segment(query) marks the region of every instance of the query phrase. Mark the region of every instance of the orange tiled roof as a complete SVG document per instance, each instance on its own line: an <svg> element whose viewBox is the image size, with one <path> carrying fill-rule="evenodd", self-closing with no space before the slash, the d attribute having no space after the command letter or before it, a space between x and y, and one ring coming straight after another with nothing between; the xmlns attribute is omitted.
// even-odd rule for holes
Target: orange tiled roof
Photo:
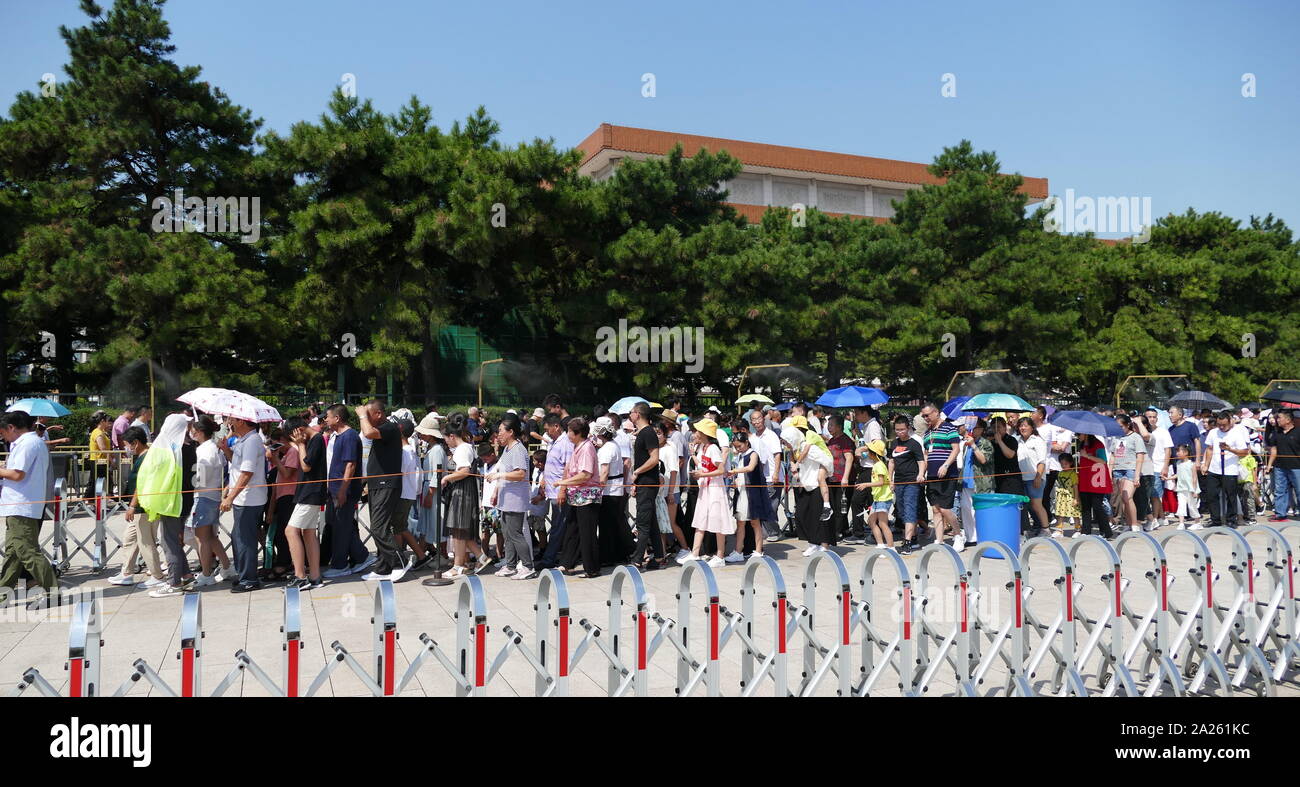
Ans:
<svg viewBox="0 0 1300 787"><path fill-rule="evenodd" d="M603 124L577 146L584 152L584 164L603 149L665 156L675 144L681 143L685 152L691 155L703 148L713 152L725 150L745 164L814 173L888 181L906 184L937 184L944 181L929 174L925 164L686 134L682 134ZM1045 199L1048 194L1048 179L1026 177L1020 190L1031 198Z"/></svg>

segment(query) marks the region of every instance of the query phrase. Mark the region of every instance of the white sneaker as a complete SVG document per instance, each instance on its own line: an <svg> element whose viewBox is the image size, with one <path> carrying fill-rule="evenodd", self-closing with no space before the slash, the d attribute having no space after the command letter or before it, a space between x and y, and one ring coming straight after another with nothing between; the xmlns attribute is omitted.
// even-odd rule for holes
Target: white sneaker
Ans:
<svg viewBox="0 0 1300 787"><path fill-rule="evenodd" d="M206 575L199 573L195 580L195 587L205 587L207 586L216 585L218 581L214 576Z"/></svg>
<svg viewBox="0 0 1300 787"><path fill-rule="evenodd" d="M725 557L725 563L741 563L745 561L744 555L736 550L734 550Z"/></svg>
<svg viewBox="0 0 1300 787"><path fill-rule="evenodd" d="M809 557L821 550L820 545L811 545L801 553L803 557Z"/></svg>
<svg viewBox="0 0 1300 787"><path fill-rule="evenodd" d="M136 584L132 576L119 574L109 578L108 582L115 585L124 586L130 586Z"/></svg>
<svg viewBox="0 0 1300 787"><path fill-rule="evenodd" d="M707 565L711 568L718 568L726 566L726 560L715 555L707 561Z"/></svg>
<svg viewBox="0 0 1300 787"><path fill-rule="evenodd" d="M538 576L538 572L534 570L530 571L526 569L521 569L513 574L513 580L527 580L536 579Z"/></svg>
<svg viewBox="0 0 1300 787"><path fill-rule="evenodd" d="M331 568L323 571L321 576L327 579L335 579L345 577L350 575L354 572L349 568L336 569Z"/></svg>
<svg viewBox="0 0 1300 787"><path fill-rule="evenodd" d="M1177 530L1185 530L1187 529L1185 524L1180 522L1177 526Z"/></svg>
<svg viewBox="0 0 1300 787"><path fill-rule="evenodd" d="M352 573L361 573L365 572L376 563L377 559L376 555L370 555L360 564L352 569Z"/></svg>
<svg viewBox="0 0 1300 787"><path fill-rule="evenodd" d="M681 549L674 557L679 563L688 555L692 554L690 549Z"/></svg>
<svg viewBox="0 0 1300 787"><path fill-rule="evenodd" d="M1203 526L1197 522L1193 522L1187 526L1186 530L1199 530L1203 529Z"/></svg>
<svg viewBox="0 0 1300 787"><path fill-rule="evenodd" d="M1052 539L1053 538L1059 539L1063 537L1062 531L1058 529L1053 529L1051 535Z"/></svg>
<svg viewBox="0 0 1300 787"><path fill-rule="evenodd" d="M185 594L183 590L179 587L168 584L151 590L148 595L152 598L163 598L175 596L181 596Z"/></svg>
<svg viewBox="0 0 1300 787"><path fill-rule="evenodd" d="M680 565L683 565L689 562L701 560L701 558L692 552L688 552L685 556L677 558L676 562Z"/></svg>
<svg viewBox="0 0 1300 787"><path fill-rule="evenodd" d="M880 543L876 543L873 549L880 550L888 549L889 547L884 544Z"/></svg>
<svg viewBox="0 0 1300 787"><path fill-rule="evenodd" d="M391 572L387 574L381 574L373 571L367 573L362 576L363 581L378 581L387 580L392 581L394 572Z"/></svg>
<svg viewBox="0 0 1300 787"><path fill-rule="evenodd" d="M493 574L497 576L508 577L516 575L516 569L506 565L504 565Z"/></svg>
<svg viewBox="0 0 1300 787"><path fill-rule="evenodd" d="M142 587L147 589L156 588L167 584L167 580L161 579L151 578L142 583Z"/></svg>
<svg viewBox="0 0 1300 787"><path fill-rule="evenodd" d="M220 570L219 575L220 581L237 581L237 572L233 566Z"/></svg>

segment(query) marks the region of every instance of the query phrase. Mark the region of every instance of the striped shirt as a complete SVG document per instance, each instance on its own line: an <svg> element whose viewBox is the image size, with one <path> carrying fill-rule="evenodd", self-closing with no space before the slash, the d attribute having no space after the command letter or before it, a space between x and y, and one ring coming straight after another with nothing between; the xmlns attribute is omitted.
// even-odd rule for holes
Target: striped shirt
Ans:
<svg viewBox="0 0 1300 787"><path fill-rule="evenodd" d="M923 446L927 453L927 477L933 478L946 477L957 477L958 471L955 461L950 465L946 474L941 475L939 471L941 467L950 457L960 441L960 437L956 425L951 421L945 420L937 427L931 430L924 435Z"/></svg>

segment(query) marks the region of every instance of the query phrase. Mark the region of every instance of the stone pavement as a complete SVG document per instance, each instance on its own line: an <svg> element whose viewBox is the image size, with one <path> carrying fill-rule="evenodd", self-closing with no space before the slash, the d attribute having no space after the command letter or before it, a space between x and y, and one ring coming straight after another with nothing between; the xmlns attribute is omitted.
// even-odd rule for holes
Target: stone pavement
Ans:
<svg viewBox="0 0 1300 787"><path fill-rule="evenodd" d="M83 555L62 578L66 588L102 591L103 640L101 680L104 694L114 692L131 673L134 660L144 658L170 686L179 681L179 598L152 599L143 588L111 586L106 580L120 566L120 556L109 561L109 569L96 575ZM244 648L274 680L280 680L283 593L276 584L254 593L232 594L225 583L201 589L203 629L201 684L204 693L213 691L235 664L234 652ZM368 669L372 661L372 596L375 586L354 576L302 594L302 692L325 664L331 642L339 640ZM0 611L0 692L12 687L28 667L36 667L60 692L67 693L68 608L36 612L13 604ZM398 613L398 679L421 649L419 633L429 633L451 657L454 646L458 586L424 587L419 581L433 573L424 571L395 584ZM494 566L482 578L487 597L489 633L487 655L489 664L505 642L503 627L509 625L533 645L537 583L493 576ZM610 568L598 579L567 578L572 610L571 648L583 637L577 621L586 618L602 628L607 625ZM1059 593L1052 581L1060 572L1044 550L1038 551L1025 571L1025 583L1036 588L1027 605L1045 622L1059 610ZM1098 548L1080 552L1075 577L1085 586L1076 601L1091 616L1104 609L1108 597L1099 577L1110 570ZM782 571L792 605L804 602L805 543L787 540L766 547ZM593 644L573 668L569 693L580 696L604 696L608 663ZM489 695L533 696L536 673L516 651L488 686ZM667 618L678 618L676 595L683 570L676 566L644 575L651 607ZM834 642L837 630L836 582L823 564L814 612L815 629L824 642ZM677 672L676 651L665 641L649 661L648 674L651 695L673 696ZM893 633L897 578L884 560L876 563L875 621ZM429 660L402 693L411 695L450 696L454 683L441 665ZM1170 549L1173 598L1185 609L1192 604L1191 551L1180 544ZM735 696L740 690L742 643L734 636L720 651L722 694ZM1135 554L1131 565L1126 553L1125 567L1134 584L1128 593L1137 607L1143 608L1154 596L1142 572L1151 565L1148 556ZM722 606L740 611L743 567L729 566L716 570ZM369 691L345 665L340 665L317 694L337 696L367 695ZM771 642L772 616L769 585L760 572L756 637L764 649ZM689 632L693 654L704 655L706 630L702 586L697 583ZM856 601L861 567L871 546L837 547L848 569ZM957 619L955 596L933 600L927 616L942 628ZM790 641L789 682L796 689L801 676L804 640L800 634ZM250 675L243 674L226 693L257 697L270 693ZM941 560L931 561L933 587L953 586L953 568ZM986 584L996 588L1010 575L993 561L985 561ZM989 617L1000 621L1009 614L1009 594L990 599ZM951 670L941 669L930 694L954 694ZM1227 566L1230 549L1226 538L1210 541L1216 564ZM1000 695L1006 672L998 668L980 689ZM862 659L860 631L854 634L852 680L858 680ZM75 519L69 529L80 539L93 528L90 519ZM1081 669L1090 689L1096 689L1097 657ZM833 696L836 686L833 674L822 681L815 694ZM1300 696L1295 679L1278 687L1279 695ZM146 681L131 688L131 696L157 693ZM885 680L877 695L898 694L896 681ZM126 525L120 514L110 521L110 529L120 535ZM1049 674L1034 677L1035 690L1047 691ZM1216 593L1231 591L1231 577L1216 583ZM918 555L903 559L912 573L917 572ZM1250 536L1260 556L1266 539ZM757 693L771 696L774 687L769 681ZM1300 528L1289 531L1293 546L1300 537ZM630 622L622 628L627 643Z"/></svg>

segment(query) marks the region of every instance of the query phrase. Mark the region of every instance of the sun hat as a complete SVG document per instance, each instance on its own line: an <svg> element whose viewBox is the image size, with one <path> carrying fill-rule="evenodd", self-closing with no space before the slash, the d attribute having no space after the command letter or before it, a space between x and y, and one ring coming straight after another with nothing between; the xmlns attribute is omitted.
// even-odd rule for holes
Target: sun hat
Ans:
<svg viewBox="0 0 1300 787"><path fill-rule="evenodd" d="M808 422L805 416L794 416L789 419L788 425L797 428L804 429L808 428Z"/></svg>
<svg viewBox="0 0 1300 787"><path fill-rule="evenodd" d="M592 431L596 434L611 434L614 429L613 420L606 416L601 416L592 423Z"/></svg>
<svg viewBox="0 0 1300 787"><path fill-rule="evenodd" d="M534 418L545 418L546 412L542 408L538 407L533 411L532 416Z"/></svg>
<svg viewBox="0 0 1300 787"><path fill-rule="evenodd" d="M702 432L712 438L716 438L718 427L717 423L709 419L702 419L695 423L696 430Z"/></svg>
<svg viewBox="0 0 1300 787"><path fill-rule="evenodd" d="M717 414L721 414L721 412L716 405L712 405L707 408L707 411Z"/></svg>
<svg viewBox="0 0 1300 787"><path fill-rule="evenodd" d="M877 439L869 442L866 447L869 451L878 456L884 457L886 449L885 443L881 440Z"/></svg>
<svg viewBox="0 0 1300 787"><path fill-rule="evenodd" d="M430 413L423 418L415 428L418 433L431 436L437 439L445 439L443 434L439 428L439 421L442 417L435 413Z"/></svg>

